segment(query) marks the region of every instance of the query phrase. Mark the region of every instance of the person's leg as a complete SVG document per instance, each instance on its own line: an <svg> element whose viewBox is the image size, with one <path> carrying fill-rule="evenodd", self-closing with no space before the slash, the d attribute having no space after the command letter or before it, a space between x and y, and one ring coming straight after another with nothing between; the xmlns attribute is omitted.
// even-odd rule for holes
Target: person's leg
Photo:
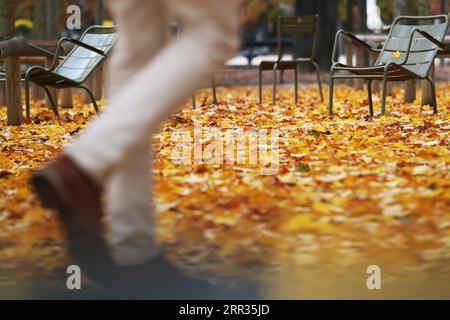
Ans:
<svg viewBox="0 0 450 320"><path fill-rule="evenodd" d="M150 136L138 142L137 152L130 152L121 164L108 179L100 181L77 162L77 154L66 153L33 174L32 183L43 204L58 211L66 229L69 248L73 259L94 274L103 266L112 265L111 255L101 234L101 220L104 216L100 199L105 190L108 202L107 219L116 222L111 225L109 234L118 235L109 239L113 247L121 248L121 243L125 241L125 246L134 246L120 236L122 232L126 234L130 231L127 225L133 225L134 241L141 250L141 259L153 254L155 243L153 237L153 224L150 207ZM128 81L146 65L169 40L167 11L162 0L149 1L145 0L109 0L116 21L119 25L119 38L109 65L108 89L113 96L119 93ZM106 158L114 145L103 149ZM90 141L99 148L104 148L100 141ZM110 125L109 130L113 132L117 129ZM142 253L144 245L147 250ZM112 257L117 256L113 250ZM145 228L145 234L140 233ZM131 210L132 216L127 215ZM115 107L109 105L107 109Z"/></svg>
<svg viewBox="0 0 450 320"><path fill-rule="evenodd" d="M152 133L156 132L160 124L198 87L207 79L211 78L215 70L223 65L226 60L234 53L238 46L237 29L237 12L239 0L216 1L204 0L164 0L164 5L169 7L170 12L176 15L181 25L181 34L162 50L138 72L129 78L126 85L117 92L111 92L109 106L84 135L67 148L66 152L74 158L76 162L98 181L106 179L127 156L134 149Z"/></svg>
<svg viewBox="0 0 450 320"><path fill-rule="evenodd" d="M169 44L141 69L126 78L127 83L110 92L110 103L104 114L94 123L88 132L66 150L76 163L99 182L111 181L107 189L108 197L109 238L114 259L119 265L130 265L144 262L152 257L157 249L154 244L154 228L149 205L150 199L150 166L149 147L150 134L156 131L158 127L205 79L209 79L213 74L237 48L237 0L224 1L190 0L166 0L163 5L178 19L181 26L181 33L176 40ZM130 14L118 23L126 24L137 17ZM122 33L120 37L127 37L132 47L134 34ZM120 46L117 55L129 49ZM126 68L126 62L121 66L116 69ZM145 28L144 35L151 36ZM141 27L146 24L142 22Z"/></svg>
<svg viewBox="0 0 450 320"><path fill-rule="evenodd" d="M116 264L123 266L130 265L141 264L152 258L159 252L155 238L155 229L151 204L152 193L151 172L151 147L150 138L148 138L130 152L129 156L125 158L112 174L105 188L106 196L106 216L108 224L107 240L109 244L110 252Z"/></svg>
<svg viewBox="0 0 450 320"><path fill-rule="evenodd" d="M132 151L128 153L126 157L111 174L105 183L106 203L106 216L109 226L107 236L112 256L116 263L120 265L126 265L142 263L154 256L158 251L154 237L154 226L150 203L151 195L151 145L149 136ZM135 0L131 1L110 0L113 13L120 28L120 37L109 65L108 76L108 90L112 96L117 95L133 76L143 68L167 42L169 37L169 24L165 8L162 1Z"/></svg>
<svg viewBox="0 0 450 320"><path fill-rule="evenodd" d="M150 1L146 0L130 0L126 1L116 0L108 0L108 4L115 21L119 28L119 37L109 61L107 76L107 90L112 96L117 95L130 80L133 77L166 45L169 39L169 17L163 0Z"/></svg>

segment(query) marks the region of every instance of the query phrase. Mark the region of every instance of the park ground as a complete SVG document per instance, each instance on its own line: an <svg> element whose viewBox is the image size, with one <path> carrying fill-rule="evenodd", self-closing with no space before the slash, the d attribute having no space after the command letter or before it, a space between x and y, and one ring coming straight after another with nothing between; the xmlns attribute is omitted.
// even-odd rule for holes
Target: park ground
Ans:
<svg viewBox="0 0 450 320"><path fill-rule="evenodd" d="M293 103L292 87L282 86L277 105L257 104L257 89L252 86L219 87L219 106L210 105L209 89L197 94L198 108L194 109L187 103L163 125L154 139L155 214L159 227L159 240L167 249L172 260L187 271L231 281L242 276L256 276L264 283L267 298L450 298L450 82L440 82L438 86L439 115L434 115L429 106L421 106L419 102L403 103L403 91L395 87L384 117L369 117L366 92L340 85L336 91L336 115L332 118L327 117L327 104L321 103L315 86L302 87L298 104ZM54 157L63 145L81 133L95 116L92 107L82 103L81 96L77 96L74 109L63 109L58 119L45 107L43 101L34 101L32 122L18 127L7 127L5 109L0 110L0 297L31 297L36 284L58 291L65 287L64 272L69 263L62 234L54 213L41 207L28 184L32 170ZM171 135L176 129L192 132L194 121L207 127L275 130L280 132L280 168L274 175L262 175L259 166L235 165L175 164L171 157L175 144ZM369 265L379 265L382 271L382 290L368 290L366 286L366 270ZM267 88L264 95L269 99L271 91ZM379 95L374 100L379 111Z"/></svg>

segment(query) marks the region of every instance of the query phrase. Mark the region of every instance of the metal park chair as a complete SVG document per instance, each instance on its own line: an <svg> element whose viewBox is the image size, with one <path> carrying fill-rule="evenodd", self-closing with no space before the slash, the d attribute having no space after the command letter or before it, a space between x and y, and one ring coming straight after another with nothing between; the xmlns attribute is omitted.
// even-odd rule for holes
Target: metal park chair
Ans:
<svg viewBox="0 0 450 320"><path fill-rule="evenodd" d="M316 61L316 50L317 36L319 17L317 14L312 16L282 16L278 17L277 37L278 47L277 52L278 56L276 61L261 61L259 68L259 102L262 103L262 72L268 70L273 71L273 103L274 105L276 100L277 78L277 70L294 70L295 94L295 102L298 102L298 76L297 74L299 65L304 64L310 64L315 68L317 75L317 80L322 101L323 101L323 95L319 67ZM310 57L303 57L290 60L282 60L284 49L282 38L286 34L295 34L298 36L312 36L312 51Z"/></svg>
<svg viewBox="0 0 450 320"><path fill-rule="evenodd" d="M393 23L385 43L381 50L375 49L349 32L339 31L336 35L330 78L329 116L333 115L333 95L334 79L362 79L368 81L368 91L370 116L374 114L373 109L371 85L374 80L382 81L382 92L381 115L385 115L387 88L387 81L404 81L414 79L427 80L431 85L434 113L438 113L434 80L428 75L439 50L445 50L445 46L442 42L448 29L449 19L448 15L437 15L433 16L399 16ZM345 36L355 44L374 52L380 52L374 66L362 67L348 66L336 61L337 46L340 36Z"/></svg>
<svg viewBox="0 0 450 320"><path fill-rule="evenodd" d="M24 74L26 105L26 117L30 118L30 102L29 85L30 81L44 88L45 91L50 101L53 111L58 115L57 105L49 91L48 87L59 88L68 88L70 87L81 88L87 91L97 112L99 111L97 103L93 94L89 88L83 84L86 80L104 60L115 44L117 37L116 27L96 26L92 26L85 31L79 40L67 38L61 38L58 43L56 51L54 55L52 65L47 69L40 66L32 66L26 70ZM60 56L60 51L64 42L69 42L75 45L66 56Z"/></svg>

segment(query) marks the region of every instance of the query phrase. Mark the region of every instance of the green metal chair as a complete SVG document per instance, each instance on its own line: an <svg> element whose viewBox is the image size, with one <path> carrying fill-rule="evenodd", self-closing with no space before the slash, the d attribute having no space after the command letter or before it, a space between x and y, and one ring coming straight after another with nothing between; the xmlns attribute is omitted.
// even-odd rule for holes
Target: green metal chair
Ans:
<svg viewBox="0 0 450 320"><path fill-rule="evenodd" d="M116 42L118 36L115 26L92 26L85 31L79 40L67 38L61 38L58 43L54 56L52 65L47 69L40 66L32 66L26 70L24 74L26 106L26 117L30 118L30 102L29 85L30 81L44 88L45 91L50 101L53 111L58 114L57 106L48 88L48 87L59 88L68 88L70 87L81 88L87 91L97 112L99 111L97 103L94 96L89 88L83 84L86 80L106 58ZM69 42L75 45L71 51L65 56L61 58L60 51L64 42Z"/></svg>
<svg viewBox="0 0 450 320"><path fill-rule="evenodd" d="M374 80L382 81L382 92L381 115L385 115L387 88L387 81L404 81L414 79L427 80L431 85L434 113L438 113L434 80L428 75L439 50L446 50L442 42L448 29L449 19L448 15L438 15L434 16L400 16L393 22L388 36L381 50L373 48L349 32L341 31L337 32L333 54L333 63L330 74L330 87L329 116L333 115L333 95L334 79L362 79L368 81L368 91L370 116L374 114L373 107L371 85ZM364 67L358 67L345 65L336 61L337 46L340 36L345 36L355 44L374 52L380 52L374 66Z"/></svg>
<svg viewBox="0 0 450 320"><path fill-rule="evenodd" d="M316 49L319 15L313 15L311 16L278 16L277 37L278 47L277 52L278 56L276 61L261 61L259 68L259 102L262 103L262 72L268 70L273 71L273 103L274 105L276 100L277 78L277 70L294 70L295 94L295 101L297 104L298 98L298 76L297 74L299 65L304 64L310 64L315 68L317 76L317 80L322 101L323 101L323 94L319 67L316 61ZM312 38L312 49L311 56L298 58L291 60L282 60L284 52L283 43L282 39L285 34L295 34L298 36L305 36L310 35Z"/></svg>

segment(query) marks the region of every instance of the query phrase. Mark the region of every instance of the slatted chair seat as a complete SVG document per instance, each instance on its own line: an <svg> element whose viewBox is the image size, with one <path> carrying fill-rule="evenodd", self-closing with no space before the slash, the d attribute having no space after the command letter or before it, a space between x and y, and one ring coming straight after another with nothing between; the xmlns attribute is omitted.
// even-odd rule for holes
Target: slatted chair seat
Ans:
<svg viewBox="0 0 450 320"><path fill-rule="evenodd" d="M262 72L269 70L273 71L273 96L272 100L274 105L276 100L277 78L277 70L294 70L295 100L297 104L298 98L298 71L299 65L306 64L312 65L316 71L318 85L321 98L323 102L323 94L319 68L316 62L316 50L317 34L319 18L316 14L312 16L282 16L278 17L277 34L277 41L278 45L277 52L277 59L273 61L269 60L260 61L259 70L259 102L262 103ZM310 57L303 57L290 60L283 60L284 51L283 42L283 36L286 34L292 34L297 37L304 36L312 36L312 51Z"/></svg>
<svg viewBox="0 0 450 320"><path fill-rule="evenodd" d="M36 69L31 72L30 73L30 78L31 78L33 82L38 83L42 86L47 86L52 87L55 83L59 88L66 87L72 87L77 84L75 82L56 74L49 73L46 71Z"/></svg>
<svg viewBox="0 0 450 320"><path fill-rule="evenodd" d="M363 76L363 79L367 80L380 79L384 77L386 67L383 63L383 65L368 67L356 67L343 64L340 63L335 65L335 71L347 71L353 74ZM417 78L415 74L399 65L391 64L387 70L387 76L390 81L404 81ZM337 74L334 78L336 79L342 77ZM347 78L345 75L341 78Z"/></svg>
<svg viewBox="0 0 450 320"><path fill-rule="evenodd" d="M76 84L74 82L68 79L62 77L55 74L49 74L48 72L41 70L36 69L31 72L31 76L33 77L33 81L39 82L42 85L53 86L54 82L58 84L58 88L72 87ZM6 78L6 73L0 71L0 80L4 80L5 76ZM21 74L22 81L24 81L26 71L22 71Z"/></svg>
<svg viewBox="0 0 450 320"><path fill-rule="evenodd" d="M382 49L377 50L350 33L343 31L337 32L333 55L333 64L330 74L330 90L329 115L333 115L333 94L334 80L348 78L364 79L368 81L369 107L370 114L373 115L373 109L371 89L372 81L379 80L383 82L381 111L381 115L385 114L387 81L404 81L414 79L427 80L430 84L432 92L433 106L434 113L438 113L434 81L430 78L429 74L439 50L446 50L442 42L448 29L449 15L423 16L404 16L398 17L392 24L391 29ZM348 66L336 61L337 46L340 36L345 36L356 45L361 46L373 52L380 52L374 66L364 67Z"/></svg>
<svg viewBox="0 0 450 320"><path fill-rule="evenodd" d="M58 114L56 103L53 98L48 89L49 87L56 88L67 88L72 87L81 88L87 91L97 113L99 110L95 98L90 89L83 84L87 79L104 60L108 55L117 41L117 36L116 27L92 26L85 31L79 40L63 38L59 40L51 68L47 69L39 66L33 66L29 68L24 72L23 77L25 82L26 104L26 114L28 119L30 116L30 108L29 85L30 81L44 88L50 101L53 111ZM61 59L60 50L64 42L70 42L74 44L73 48L66 56Z"/></svg>

